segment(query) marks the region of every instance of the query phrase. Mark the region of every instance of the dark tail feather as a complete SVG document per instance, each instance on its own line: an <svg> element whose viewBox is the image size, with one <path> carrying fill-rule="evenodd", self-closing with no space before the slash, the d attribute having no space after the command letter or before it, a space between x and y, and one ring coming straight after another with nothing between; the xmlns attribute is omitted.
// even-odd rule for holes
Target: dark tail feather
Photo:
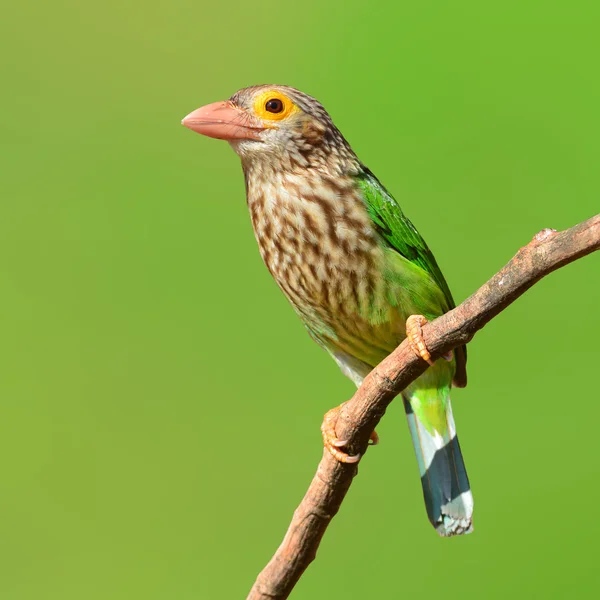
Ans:
<svg viewBox="0 0 600 600"><path fill-rule="evenodd" d="M449 397L446 402L446 416L447 430L441 433L435 432L431 433L420 420L413 410L409 400L404 397L404 404L420 471L424 497L429 520L441 536L450 536L470 533L472 530L473 498L454 424Z"/></svg>

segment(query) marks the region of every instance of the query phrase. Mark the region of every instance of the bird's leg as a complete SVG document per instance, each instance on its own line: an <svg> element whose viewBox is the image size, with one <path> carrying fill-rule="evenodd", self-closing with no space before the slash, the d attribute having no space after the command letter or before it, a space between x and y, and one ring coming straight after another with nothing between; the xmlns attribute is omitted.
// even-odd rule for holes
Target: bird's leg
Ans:
<svg viewBox="0 0 600 600"><path fill-rule="evenodd" d="M422 327L429 321L422 315L410 315L406 322L406 331L408 340L412 348L417 355L431 365L435 364L434 363L424 341L422 333ZM447 361L451 361L453 358L453 351L451 350L441 356Z"/></svg>
<svg viewBox="0 0 600 600"><path fill-rule="evenodd" d="M335 431L335 427L339 416L339 412L343 404L328 411L324 416L321 428L324 446L332 455L338 461L344 463L356 463L361 459L361 454L354 455L350 455L339 449L347 444L347 440L339 440ZM370 441L371 445L376 445L380 441L376 431L373 431L370 437Z"/></svg>

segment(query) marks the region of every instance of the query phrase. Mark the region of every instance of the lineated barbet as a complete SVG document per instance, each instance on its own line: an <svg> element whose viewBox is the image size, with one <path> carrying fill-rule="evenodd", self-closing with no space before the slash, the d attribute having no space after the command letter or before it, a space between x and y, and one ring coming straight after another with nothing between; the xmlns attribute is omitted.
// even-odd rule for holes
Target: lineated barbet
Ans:
<svg viewBox="0 0 600 600"><path fill-rule="evenodd" d="M228 141L241 159L245 180L248 206L259 250L268 269L302 321L312 338L328 352L346 376L359 386L366 375L407 337L417 353L431 364L429 352L423 342L421 325L455 307L451 292L428 246L404 213L399 204L357 156L319 101L293 88L280 85L261 85L240 90L227 101L213 103L193 111L182 121L185 126L203 135ZM428 517L440 535L449 536L472 531L473 500L456 433L450 401L450 387L466 385L466 349L462 347L435 362L402 393L409 426L417 456ZM334 428L339 407L326 414L322 428L325 447L341 462L356 462L359 458L342 451L345 441L337 439Z"/></svg>

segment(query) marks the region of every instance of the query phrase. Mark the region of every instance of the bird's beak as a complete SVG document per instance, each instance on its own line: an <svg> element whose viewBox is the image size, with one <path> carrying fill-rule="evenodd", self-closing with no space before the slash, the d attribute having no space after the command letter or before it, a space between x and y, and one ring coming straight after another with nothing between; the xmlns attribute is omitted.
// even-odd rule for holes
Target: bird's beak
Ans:
<svg viewBox="0 0 600 600"><path fill-rule="evenodd" d="M245 139L260 140L260 134L265 128L260 121L230 102L216 102L197 109L186 116L182 121L182 125L194 131L209 137L226 140Z"/></svg>

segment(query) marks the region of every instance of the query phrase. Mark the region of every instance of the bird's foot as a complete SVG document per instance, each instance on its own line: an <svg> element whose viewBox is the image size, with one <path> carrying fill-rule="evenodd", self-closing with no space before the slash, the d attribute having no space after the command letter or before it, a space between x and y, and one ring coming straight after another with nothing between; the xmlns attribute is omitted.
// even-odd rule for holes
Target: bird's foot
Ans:
<svg viewBox="0 0 600 600"><path fill-rule="evenodd" d="M406 332L409 343L416 354L422 359L431 365L435 364L431 359L431 355L428 350L424 341L422 331L422 327L429 321L422 315L410 315L406 321Z"/></svg>
<svg viewBox="0 0 600 600"><path fill-rule="evenodd" d="M409 343L416 354L422 359L431 365L435 364L431 359L431 355L424 341L422 331L422 327L429 321L422 315L410 315L406 322L406 332Z"/></svg>
<svg viewBox="0 0 600 600"><path fill-rule="evenodd" d="M406 331L408 340L412 348L417 355L429 364L432 365L435 363L431 360L431 355L424 341L422 333L422 327L429 321L422 315L410 315L406 322ZM450 351L441 356L447 361L451 361L453 357L453 352Z"/></svg>
<svg viewBox="0 0 600 600"><path fill-rule="evenodd" d="M337 461L351 464L356 463L361 459L361 454L351 455L339 449L347 445L347 440L339 440L335 431L335 427L339 416L339 412L343 404L328 411L325 415L321 426L321 430L323 438L323 442L325 447ZM370 445L376 445L379 443L379 438L375 430L370 437Z"/></svg>

